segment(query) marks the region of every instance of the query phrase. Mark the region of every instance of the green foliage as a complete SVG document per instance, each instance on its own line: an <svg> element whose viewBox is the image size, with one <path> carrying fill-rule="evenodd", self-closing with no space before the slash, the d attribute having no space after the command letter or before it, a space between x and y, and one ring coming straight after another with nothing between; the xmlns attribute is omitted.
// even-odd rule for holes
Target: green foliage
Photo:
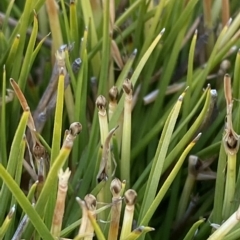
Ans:
<svg viewBox="0 0 240 240"><path fill-rule="evenodd" d="M13 1L1 0L0 5L1 26L0 31L0 136L0 239L55 239L62 236L71 239L160 239L178 239L191 240L219 239L232 240L240 238L239 221L240 178L239 169L240 163L238 154L240 125L239 87L240 51L237 51L240 43L239 38L240 17L238 1L219 0L209 1L188 0L182 1L170 0L100 1L60 0ZM216 231L215 224L220 226Z"/></svg>

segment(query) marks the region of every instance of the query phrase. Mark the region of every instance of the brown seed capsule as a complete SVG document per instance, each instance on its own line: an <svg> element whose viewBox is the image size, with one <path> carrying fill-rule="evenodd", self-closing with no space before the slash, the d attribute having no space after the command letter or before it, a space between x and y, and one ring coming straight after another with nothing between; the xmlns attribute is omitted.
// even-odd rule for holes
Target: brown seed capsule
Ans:
<svg viewBox="0 0 240 240"><path fill-rule="evenodd" d="M87 194L84 199L85 202L88 209L88 210L93 211L97 210L96 209L96 207L97 201L96 203L96 198L95 196L91 194Z"/></svg>
<svg viewBox="0 0 240 240"><path fill-rule="evenodd" d="M71 124L70 127L70 133L71 135L76 136L82 131L82 126L79 122L75 122Z"/></svg>
<svg viewBox="0 0 240 240"><path fill-rule="evenodd" d="M46 158L46 154L47 154L44 146L42 145L38 142L37 141L33 147L33 153L34 157L38 159L43 158L45 159Z"/></svg>
<svg viewBox="0 0 240 240"><path fill-rule="evenodd" d="M136 191L132 189L130 189L126 191L124 195L125 196L125 200L126 204L132 206L130 205L134 205L136 201L137 195Z"/></svg>
<svg viewBox="0 0 240 240"><path fill-rule="evenodd" d="M113 179L110 186L110 190L113 196L116 197L114 196L119 196L120 193L122 188L122 184L120 180L118 178L114 178L116 179Z"/></svg>
<svg viewBox="0 0 240 240"><path fill-rule="evenodd" d="M123 89L126 94L132 94L133 86L130 80L128 79L126 79L123 84Z"/></svg>
<svg viewBox="0 0 240 240"><path fill-rule="evenodd" d="M109 91L109 98L112 102L116 102L118 97L118 90L116 86L113 86Z"/></svg>
<svg viewBox="0 0 240 240"><path fill-rule="evenodd" d="M96 100L96 105L98 109L102 111L106 110L107 102L106 98L102 95L100 95Z"/></svg>

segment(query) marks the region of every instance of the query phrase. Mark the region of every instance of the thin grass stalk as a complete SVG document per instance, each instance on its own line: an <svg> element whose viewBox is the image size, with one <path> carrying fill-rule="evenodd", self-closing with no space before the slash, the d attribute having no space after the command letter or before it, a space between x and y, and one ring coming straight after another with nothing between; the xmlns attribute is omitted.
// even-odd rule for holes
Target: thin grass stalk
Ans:
<svg viewBox="0 0 240 240"><path fill-rule="evenodd" d="M161 77L163 80L159 82L158 87L160 91L165 92L172 76L174 69L176 65L178 56L180 51L182 41L186 32L187 27L187 23L184 23L184 24L177 36L176 36L172 51L168 54L165 56L168 56L166 61L164 61L164 64L163 69L164 69L162 77ZM159 109L163 109L163 103L165 95L160 93L157 97L151 110L151 118L149 122L150 127L152 125L154 121L156 121L158 117Z"/></svg>
<svg viewBox="0 0 240 240"><path fill-rule="evenodd" d="M1 130L0 128L1 136L0 140L1 146L1 162L5 168L7 165L7 144L6 130L7 132L6 126L7 128L6 121L6 100L5 96L6 92L6 73L5 64L3 67L3 73L2 88L2 92L1 109Z"/></svg>
<svg viewBox="0 0 240 240"><path fill-rule="evenodd" d="M51 165L53 164L55 160L59 153L60 149L61 140L62 126L63 105L64 103L64 80L66 72L66 68L65 70L63 67L61 67L59 75L58 82L57 97L55 114L54 123L53 135L51 157L50 161Z"/></svg>
<svg viewBox="0 0 240 240"><path fill-rule="evenodd" d="M192 225L192 226L186 235L183 240L189 240L193 239L196 232L201 224L204 223L205 219L201 219L199 220Z"/></svg>
<svg viewBox="0 0 240 240"><path fill-rule="evenodd" d="M238 151L239 147L239 137L236 133L233 128L232 121L232 110L233 106L231 83L231 79L227 73L224 78L224 86L225 96L227 108L227 115L226 120L225 133L223 137L223 142L226 153L228 158L227 163L227 171L226 182L224 199L223 208L223 218L226 219L231 214L230 210L231 208L231 204L234 198L235 189L236 173L236 155Z"/></svg>
<svg viewBox="0 0 240 240"><path fill-rule="evenodd" d="M0 175L4 182L11 191L11 192L23 210L28 216L35 228L39 233L42 238L45 239L54 240L54 239L40 217L36 212L22 191L14 180L5 168L0 164Z"/></svg>
<svg viewBox="0 0 240 240"><path fill-rule="evenodd" d="M156 7L155 6L156 10L154 17L151 21L151 24L150 29L148 29L147 35L143 45L141 49L141 51L139 57L143 56L144 53L147 49L151 43L151 40L152 42L154 36L156 33L157 26L160 25L159 20L160 19L162 18L162 13L165 6L166 4L167 6L166 0L162 0L164 1L160 1Z"/></svg>
<svg viewBox="0 0 240 240"><path fill-rule="evenodd" d="M230 17L229 1L230 0L222 0L222 26L226 25Z"/></svg>
<svg viewBox="0 0 240 240"><path fill-rule="evenodd" d="M12 221L13 215L15 214L16 208L14 204L13 206L10 210L5 219L0 228L0 240L2 240L4 237L9 228L10 225Z"/></svg>
<svg viewBox="0 0 240 240"><path fill-rule="evenodd" d="M77 49L75 50L78 52L79 41L79 32L77 15L76 2L75 0L70 0L70 17L69 15L70 21L70 33L71 41L76 43L75 44ZM75 57L77 57L76 55Z"/></svg>
<svg viewBox="0 0 240 240"><path fill-rule="evenodd" d="M42 46L47 39L51 34L52 33L48 33L45 37L41 39L41 40L37 45L34 50L31 56L30 65L32 66L34 61Z"/></svg>
<svg viewBox="0 0 240 240"><path fill-rule="evenodd" d="M76 199L80 206L82 210L82 214L81 223L78 233L77 237L78 236L85 234L86 234L87 221L88 221L87 213L87 209L85 201L81 200L78 196Z"/></svg>
<svg viewBox="0 0 240 240"><path fill-rule="evenodd" d="M229 155L228 154L227 163L227 169L226 182L224 199L223 208L223 218L226 219L228 219L227 218L231 212L230 212L232 202L233 204L234 199L236 179L236 155L233 156Z"/></svg>
<svg viewBox="0 0 240 240"><path fill-rule="evenodd" d="M172 150L167 157L164 163L163 170L164 173L168 167L172 164L174 159L181 153L187 144L188 141L191 141L191 138L195 136L195 135L202 123L206 115L210 105L211 101L211 92L210 85L208 85L207 89L206 89L204 94L206 98L204 105L201 112L198 116L197 118L189 129L185 135L185 137L180 140L177 144Z"/></svg>
<svg viewBox="0 0 240 240"><path fill-rule="evenodd" d="M140 213L140 219L142 219L154 199L157 189L158 184L161 174L164 163L164 160L167 153L168 147L170 143L170 139L178 117L181 107L183 99L185 92L178 98L178 100L173 108L170 113L163 129L161 137L159 141L158 145L151 169L150 176L149 174L146 190L144 196L142 207Z"/></svg>
<svg viewBox="0 0 240 240"><path fill-rule="evenodd" d="M66 32L67 42L70 43L71 36L70 34L70 30L68 18L65 6L65 2L62 0L60 0L62 10L65 29Z"/></svg>
<svg viewBox="0 0 240 240"><path fill-rule="evenodd" d="M239 239L240 235L240 230L238 229L234 230L233 230L228 234L226 234L228 235L224 237L224 240L234 240Z"/></svg>
<svg viewBox="0 0 240 240"><path fill-rule="evenodd" d="M127 77L130 71L136 57L137 53L137 49L134 49L134 51L132 53L129 57L123 68L120 73L120 74L117 79L116 81L116 85L118 89L118 91L120 91L122 87L124 81Z"/></svg>
<svg viewBox="0 0 240 240"><path fill-rule="evenodd" d="M93 20L94 18L90 3L90 1L80 1L79 7L81 7L83 14L85 26L89 26L90 33L88 34L91 36L90 41L91 41L90 43L91 49L97 44L99 40L97 34L97 29L94 21ZM99 62L101 62L100 54L98 51L93 57L91 60L91 64L93 71L93 75L95 76L99 76L100 68ZM79 11L80 12L81 12L80 8ZM105 78L104 81L106 80ZM89 25L90 23L90 27Z"/></svg>
<svg viewBox="0 0 240 240"><path fill-rule="evenodd" d="M87 103L88 85L88 81L85 80L88 78L88 66L89 68L88 61L88 56L86 47L85 45L83 52L82 65L78 75L77 83L78 81L77 88L75 94L75 96L81 96L75 103L74 109L75 113L74 115L75 119L79 119L79 120L83 125L87 126L88 124L86 116ZM75 164L79 159L79 154L85 147L87 143L89 138L88 130L87 128L83 130L83 137L87 140L82 143L77 140L77 144L75 146L73 150L73 164ZM84 39L82 43L87 44L88 33L85 29L84 34Z"/></svg>
<svg viewBox="0 0 240 240"><path fill-rule="evenodd" d="M15 2L15 0L10 0L12 1L9 1L7 9L5 13L5 17L3 21L2 26L3 31L6 31L7 26L9 17Z"/></svg>
<svg viewBox="0 0 240 240"><path fill-rule="evenodd" d="M122 240L128 236L131 232L131 228L132 228L134 212L137 195L136 191L131 189L130 189L126 191L124 195L124 198L126 206L125 206L123 222L120 238L120 240Z"/></svg>
<svg viewBox="0 0 240 240"><path fill-rule="evenodd" d="M121 215L122 201L121 196L122 184L120 180L116 178L111 182L110 191L111 191L113 196L112 198L111 217L109 230L108 235L108 240L117 240L118 235L119 231L120 215Z"/></svg>
<svg viewBox="0 0 240 240"><path fill-rule="evenodd" d="M90 214L92 220L96 220L96 204L97 204L95 196L89 194L85 196L84 200L86 204L87 208L87 214L88 216L86 228L86 233L90 235L89 236L85 236L84 240L92 240L93 238L94 232L94 228L92 224L92 222L89 218Z"/></svg>
<svg viewBox="0 0 240 240"><path fill-rule="evenodd" d="M27 199L30 201L28 202L33 202L34 198L34 196L37 186L39 182L38 180L34 182L31 186L28 192Z"/></svg>
<svg viewBox="0 0 240 240"><path fill-rule="evenodd" d="M142 70L150 56L156 46L160 40L165 30L164 28L160 33L154 40L139 62L130 80L132 82L133 86L134 87L137 81ZM124 105L124 98L122 97L120 101L116 110L116 112L109 123L109 127L111 128L114 126L116 126L117 122L118 121L123 109Z"/></svg>
<svg viewBox="0 0 240 240"><path fill-rule="evenodd" d="M109 30L110 14L110 0L105 0L103 3L103 38L102 51L104 54L104 58L102 59L100 73L99 80L98 93L101 94L106 95L108 90L110 86L107 85L107 80L109 77L109 69L110 51L110 47L111 35Z"/></svg>
<svg viewBox="0 0 240 240"><path fill-rule="evenodd" d="M142 3L143 2L145 1L143 0L137 0L133 2L125 12L124 10L124 13L120 15L118 19L116 20L115 25L119 27L120 26L129 18L129 16L133 15L133 13L137 11L139 7Z"/></svg>
<svg viewBox="0 0 240 240"><path fill-rule="evenodd" d="M183 217L189 203L189 199L191 195L192 189L194 185L196 178L197 177L193 174L192 173L192 168L194 168L193 161L197 161L198 158L195 156L190 156L189 158L188 169L188 173L180 199L178 207L178 209L176 217L177 221L180 221Z"/></svg>
<svg viewBox="0 0 240 240"><path fill-rule="evenodd" d="M29 112L27 111L25 112L24 112L22 116L17 129L11 146L10 153L8 160L8 164L6 169L10 176L13 177L15 173L17 167L15 163L16 159L17 159L20 148L20 142L22 141L22 137L24 134L29 116ZM6 210L8 202L9 202L11 193L7 187L6 183L2 185L2 187L0 193L1 196L4 196L4 200L0 206L0 212L3 214L0 214L0 222L2 222L3 218L5 214L4 214Z"/></svg>
<svg viewBox="0 0 240 240"><path fill-rule="evenodd" d="M10 43L12 43L14 37L15 38L18 33L21 37L20 36L20 41L18 46L17 53L14 58L14 69L12 69L11 76L12 78L16 78L16 80L19 76L19 73L22 68L22 59L24 47L25 46L26 34L29 22L33 15L33 3L31 0L27 0L24 5L24 9L22 14L18 25L14 30L9 40Z"/></svg>
<svg viewBox="0 0 240 240"><path fill-rule="evenodd" d="M225 181L225 177L223 173L225 170L227 162L226 161L226 153L224 147L223 142L222 142L219 153L218 163L217 172L216 184L215 188L214 201L212 216L212 221L217 224L221 224L222 220L222 214L223 204L224 194L225 188L224 190Z"/></svg>
<svg viewBox="0 0 240 240"><path fill-rule="evenodd" d="M225 25L228 25L228 31L224 35L222 39L220 47L222 47L232 38L239 29L240 21L239 23L240 17L240 13L238 13L236 17L235 17L232 22L232 20L233 19L229 18L228 23Z"/></svg>
<svg viewBox="0 0 240 240"><path fill-rule="evenodd" d="M127 188L130 186L130 159L131 139L131 123L132 107L133 89L131 81L128 79L126 79L123 84L123 88L125 95L124 106L123 127L122 137L121 158L121 164L120 168L121 179L126 180Z"/></svg>
<svg viewBox="0 0 240 240"><path fill-rule="evenodd" d="M188 140L189 142L200 126L203 120L206 115L210 105L211 94L210 85L207 86L209 87L205 90L203 96L202 94L202 99L206 98L204 106L201 112L190 128L185 135L185 137L180 140L180 141L173 149L169 154L166 159L163 166L163 172L167 171L166 170L173 162L184 149L187 144ZM145 169L143 173L139 179L134 186L136 187L143 184L140 180L144 179L145 182L145 180L144 176L146 177L152 166L152 160ZM198 104L202 103L201 102L201 99L200 99ZM197 105L196 107L195 105L196 109L198 109ZM176 133L174 132L173 136Z"/></svg>
<svg viewBox="0 0 240 240"><path fill-rule="evenodd" d="M6 61L6 65L5 63L7 71L10 73L12 69L14 61L14 59L18 49L20 40L20 34L17 34L14 40L9 53L8 54L7 60Z"/></svg>
<svg viewBox="0 0 240 240"><path fill-rule="evenodd" d="M179 159L171 172L168 176L167 180L165 181L163 185L159 191L157 195L154 199L152 203L146 212L146 213L140 221L141 222L140 225L147 225L150 220L166 193L176 176L182 165L186 157L189 152L194 146L200 137L201 135L201 133L197 135L197 136L185 149Z"/></svg>
<svg viewBox="0 0 240 240"><path fill-rule="evenodd" d="M97 223L96 219L89 210L88 212L87 210L88 216L88 217L93 227L96 234L98 240L105 240L105 238L98 224Z"/></svg>
<svg viewBox="0 0 240 240"><path fill-rule="evenodd" d="M62 169L60 169L58 176L59 179L57 196L56 201L53 218L52 223L51 232L53 236L58 237L60 236L60 232L62 228L62 222L64 213L66 196L68 188L68 182L71 172L68 167L64 173Z"/></svg>
<svg viewBox="0 0 240 240"><path fill-rule="evenodd" d="M34 18L33 27L31 35L26 52L23 63L21 69L20 75L18 79L18 85L19 85L21 89L25 89L26 82L27 76L29 73L31 66L29 63L33 52L35 43L36 43L36 39L38 31L38 21L36 13L34 11Z"/></svg>
<svg viewBox="0 0 240 240"><path fill-rule="evenodd" d="M240 82L238 80L240 77L240 49L239 49L236 56L234 69L234 73L233 88L233 94L234 98L239 99L240 99L240 91L239 93L240 86ZM240 128L239 126L240 124L240 122L237 127L237 128ZM239 120L238 121L239 123Z"/></svg>
<svg viewBox="0 0 240 240"><path fill-rule="evenodd" d="M72 65L73 66L71 66L69 58L69 53L66 49L65 51L65 54L66 68L71 80L71 84L74 94L76 94L76 85L77 87L76 81L77 83L76 78L74 74L75 73L77 73L80 67L82 62L80 58L75 59L75 60ZM74 67L75 69L75 65L78 70L75 72ZM74 46L75 48L75 45Z"/></svg>
<svg viewBox="0 0 240 240"><path fill-rule="evenodd" d="M46 0L46 8L47 10L50 27L52 34L53 43L52 48L52 53L55 53L57 50L63 43L62 35L61 30L59 19L58 7L57 3L53 0Z"/></svg>
<svg viewBox="0 0 240 240"><path fill-rule="evenodd" d="M23 54L19 52L19 51L23 51L23 49L21 45L24 45L25 38L25 36L23 37L21 33L20 34L21 36L17 53L16 54L15 60L14 67L12 70L11 77L17 76L16 77L17 80L19 78L18 83L21 89L25 89L26 82L27 76L30 70L30 64L29 64L34 47L38 30L38 22L36 14L34 13L33 31L32 31L30 39L27 48L25 56L23 63L22 64L22 59L18 61L21 61L21 67L20 76L16 75L16 73L18 70L16 65L17 65L16 61L18 60L19 55ZM15 100L13 103L12 111L12 115L15 115L18 111L19 105L18 107L18 102ZM13 127L13 129L16 125L14 119L11 119L11 123ZM31 3L27 3L31 6L33 4ZM27 20L28 18L24 19ZM25 31L24 34L25 35Z"/></svg>
<svg viewBox="0 0 240 240"><path fill-rule="evenodd" d="M190 111L190 99L193 91L192 86L193 71L194 57L195 50L197 38L197 30L195 30L195 32L191 42L191 44L189 52L188 63L187 80L187 85L189 88L186 94L185 99L183 106L183 119L185 119L188 115Z"/></svg>
<svg viewBox="0 0 240 240"><path fill-rule="evenodd" d="M20 186L21 185L22 171L22 167L23 167L22 163L24 159L24 156L26 148L26 140L25 135L20 143L19 149L18 158L16 159L17 165L14 178L15 182ZM11 205L13 205L17 204L16 200L12 195Z"/></svg>
<svg viewBox="0 0 240 240"><path fill-rule="evenodd" d="M211 13L212 5L212 0L205 0L203 1L204 17L204 26L206 27L206 31L212 31L209 33L209 37L207 45L207 53L209 57L210 55L214 45L214 40L212 30L213 26L212 17L212 11Z"/></svg>
<svg viewBox="0 0 240 240"><path fill-rule="evenodd" d="M214 61L218 52L219 52L219 49L221 49L222 41L227 32L229 28L230 24L231 21L229 21L227 25L225 25L218 37L215 44L213 48L207 64L204 70L199 74L198 75L193 83L193 88L195 89L195 93L192 100L194 103L197 99L201 90L202 90L202 86L206 79L209 72L214 66L214 64L217 64Z"/></svg>

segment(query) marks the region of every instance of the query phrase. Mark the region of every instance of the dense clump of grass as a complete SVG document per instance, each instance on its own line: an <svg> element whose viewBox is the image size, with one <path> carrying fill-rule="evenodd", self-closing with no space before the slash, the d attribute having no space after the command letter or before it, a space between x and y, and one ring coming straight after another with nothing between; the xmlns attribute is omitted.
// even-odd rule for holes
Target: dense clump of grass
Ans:
<svg viewBox="0 0 240 240"><path fill-rule="evenodd" d="M234 240L240 238L239 224L239 134L240 65L239 36L240 18L238 1L219 0L209 1L188 0L184 1L167 0L155 1L120 1L40 0L13 1L1 0L0 5L0 77L1 81L0 124L0 239L138 239L212 239Z"/></svg>

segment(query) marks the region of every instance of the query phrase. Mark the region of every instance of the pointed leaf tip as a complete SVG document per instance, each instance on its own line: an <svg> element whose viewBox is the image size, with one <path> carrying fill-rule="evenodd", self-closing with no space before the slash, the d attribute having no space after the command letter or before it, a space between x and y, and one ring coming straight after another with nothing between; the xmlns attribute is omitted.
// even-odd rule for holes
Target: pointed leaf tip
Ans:
<svg viewBox="0 0 240 240"><path fill-rule="evenodd" d="M135 56L136 55L138 50L135 48L132 54L133 55Z"/></svg>
<svg viewBox="0 0 240 240"><path fill-rule="evenodd" d="M201 131L194 139L193 141L194 143L197 142L200 138L202 134Z"/></svg>
<svg viewBox="0 0 240 240"><path fill-rule="evenodd" d="M164 31L165 33L165 28L163 28L160 33L160 35L163 35Z"/></svg>

